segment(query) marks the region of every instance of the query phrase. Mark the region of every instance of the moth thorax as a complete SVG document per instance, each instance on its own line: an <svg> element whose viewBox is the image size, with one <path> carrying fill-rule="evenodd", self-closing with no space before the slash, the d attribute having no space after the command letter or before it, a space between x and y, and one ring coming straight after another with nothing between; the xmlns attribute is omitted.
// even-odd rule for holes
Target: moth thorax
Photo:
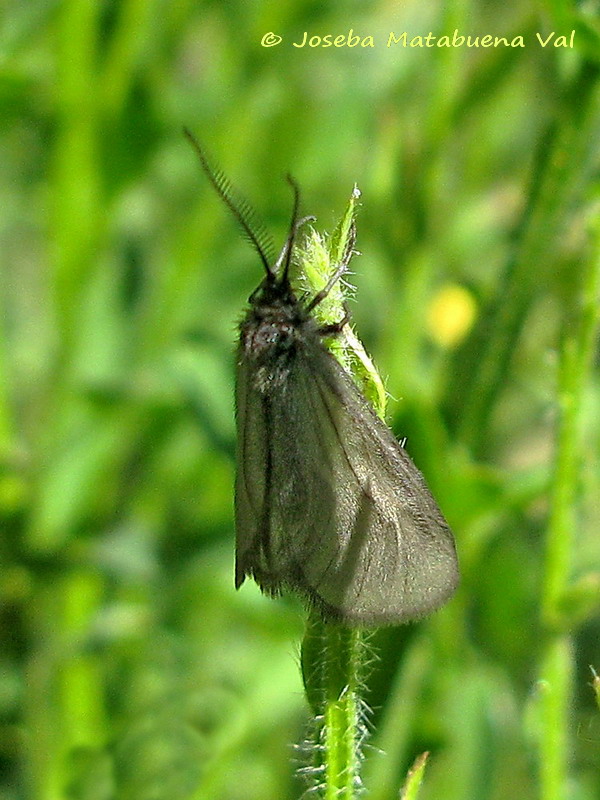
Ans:
<svg viewBox="0 0 600 800"><path fill-rule="evenodd" d="M289 320L271 319L267 318L255 323L246 329L244 337L245 350L249 357L259 360L272 357L290 350L294 345L296 338L296 325Z"/></svg>
<svg viewBox="0 0 600 800"><path fill-rule="evenodd" d="M249 358L258 360L271 359L279 355L283 355L293 349L299 337L300 331L307 321L298 312L298 306L282 304L253 307L242 326L242 340L245 352Z"/></svg>

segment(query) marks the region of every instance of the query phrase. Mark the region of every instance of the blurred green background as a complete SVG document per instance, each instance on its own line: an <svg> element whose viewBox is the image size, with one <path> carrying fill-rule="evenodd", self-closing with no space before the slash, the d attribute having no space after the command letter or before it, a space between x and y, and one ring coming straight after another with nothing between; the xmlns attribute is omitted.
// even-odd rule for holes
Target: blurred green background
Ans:
<svg viewBox="0 0 600 800"><path fill-rule="evenodd" d="M373 634L374 664L366 692L373 735L365 753L365 782L376 800L394 799L416 754L432 751L421 796L427 800L591 800L600 796L600 723L588 664L600 668L598 408L600 385L592 353L597 321L600 24L597 3L547 2L346 2L329 7L306 0L283 4L152 0L19 2L4 3L0 48L0 240L2 313L0 335L0 799L277 800L300 797L304 786L293 770L311 756L290 746L303 741L309 717L297 665L305 612L294 599L269 600L248 583L233 591L232 477L234 468L233 355L236 323L262 268L206 182L180 129L188 125L255 206L278 241L283 239L292 198L282 175L290 171L303 187L303 209L330 231L356 182L362 191L352 309L356 328L387 382L390 422L426 476L456 534L464 577L457 597L430 620ZM450 35L523 36L526 47L385 48L389 33ZM374 36L375 48L293 48L304 34L345 33ZM575 48L541 47L534 32L569 36L576 29ZM270 30L284 37L277 47L261 48L261 37Z"/></svg>

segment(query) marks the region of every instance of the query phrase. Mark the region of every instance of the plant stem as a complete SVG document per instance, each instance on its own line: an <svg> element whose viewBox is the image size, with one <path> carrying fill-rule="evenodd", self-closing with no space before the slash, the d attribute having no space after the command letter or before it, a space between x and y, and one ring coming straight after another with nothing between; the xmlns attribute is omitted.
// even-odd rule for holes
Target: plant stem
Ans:
<svg viewBox="0 0 600 800"><path fill-rule="evenodd" d="M568 585L575 516L576 499L582 444L581 417L582 400L589 373L600 316L598 302L600 291L600 220L595 225L592 254L582 266L580 295L576 300L573 314L565 319L559 376L559 418L551 508L546 545L546 555L542 613L544 621L549 628L561 623L561 603Z"/></svg>
<svg viewBox="0 0 600 800"><path fill-rule="evenodd" d="M539 179L534 182L524 217L517 250L507 267L497 295L490 306L492 313L489 334L468 395L461 427L462 438L476 451L481 447L483 433L488 430L488 423L498 391L502 386L532 298L540 280L540 271L547 271L561 231L566 209L580 189L596 139L599 97L596 66L585 64L564 95L561 114L539 146Z"/></svg>
<svg viewBox="0 0 600 800"><path fill-rule="evenodd" d="M559 418L550 516L547 534L544 582L542 600L542 621L549 634L542 653L541 674L544 689L541 702L541 726L539 747L540 767L540 797L544 800L553 800L565 796L568 779L569 746L568 731L574 661L571 638L566 631L574 626L573 620L564 609L564 601L569 588L571 560L576 522L577 493L583 441L581 426L583 397L589 372L595 337L600 319L598 300L600 289L600 222L596 222L591 256L582 265L580 296L576 298L572 315L565 318L559 375Z"/></svg>
<svg viewBox="0 0 600 800"><path fill-rule="evenodd" d="M568 733L570 725L569 712L571 705L571 698L574 661L571 637L565 633L552 638L544 649L540 670L542 685L540 705L539 775L540 787L540 800L559 800L567 796L568 772L570 742Z"/></svg>
<svg viewBox="0 0 600 800"><path fill-rule="evenodd" d="M360 784L359 769L361 760L360 747L366 730L361 719L359 691L361 680L361 667L364 663L364 644L362 631L322 622L315 612L308 616L306 633L302 647L302 671L307 696L315 714L316 726L314 734L314 755L311 774L323 776L322 795L326 800L352 800Z"/></svg>
<svg viewBox="0 0 600 800"><path fill-rule="evenodd" d="M83 751L99 752L106 742L106 724L99 655L85 645L91 623L100 606L103 590L102 578L83 567L68 573L59 580L41 583L32 602L32 638L38 647L30 659L28 679L27 722L34 745L30 781L32 790L40 800L60 800L68 795L74 760Z"/></svg>

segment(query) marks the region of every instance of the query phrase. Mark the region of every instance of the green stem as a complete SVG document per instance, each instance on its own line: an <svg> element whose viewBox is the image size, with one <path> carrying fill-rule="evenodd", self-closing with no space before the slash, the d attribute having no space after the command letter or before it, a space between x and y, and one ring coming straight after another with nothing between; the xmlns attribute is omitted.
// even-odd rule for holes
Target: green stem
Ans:
<svg viewBox="0 0 600 800"><path fill-rule="evenodd" d="M571 699L574 664L574 660L571 637L567 635L558 635L550 640L544 650L541 663L541 681L539 761L540 800L558 800L567 796L569 752L570 748L569 736Z"/></svg>
<svg viewBox="0 0 600 800"><path fill-rule="evenodd" d="M549 628L561 623L561 605L568 587L573 534L576 525L575 512L582 444L581 417L583 396L589 373L600 316L598 301L600 290L600 221L595 224L592 254L582 266L581 289L573 315L565 320L565 331L562 344L559 377L559 406L560 412L552 493L552 501L546 545L545 575L542 608L543 620Z"/></svg>
<svg viewBox="0 0 600 800"><path fill-rule="evenodd" d="M64 360L68 363L69 348L77 337L77 317L82 289L97 260L96 251L106 212L102 202L97 159L98 127L96 96L96 72L97 42L100 25L100 5L89 0L68 0L60 6L56 40L56 87L57 119L53 155L51 192L53 206L50 233L54 303Z"/></svg>
<svg viewBox="0 0 600 800"><path fill-rule="evenodd" d="M575 514L583 441L581 426L583 397L589 373L595 337L600 319L598 300L600 289L600 221L595 224L592 254L582 266L580 295L577 299L572 316L565 318L559 375L559 415L554 476L551 495L551 508L547 534L544 583L542 598L542 621L549 635L542 652L541 671L542 682L540 749L540 797L544 800L553 800L567 795L569 744L568 734L574 664L571 638L568 632L578 615L568 614L564 603L568 595L576 518Z"/></svg>
<svg viewBox="0 0 600 800"><path fill-rule="evenodd" d="M308 616L306 633L302 647L302 670L306 693L315 715L316 725L314 733L314 757L310 772L322 786L324 800L353 800L360 785L359 769L361 761L360 748L365 729L361 719L359 690L364 662L364 644L362 631L322 622L316 612Z"/></svg>
<svg viewBox="0 0 600 800"><path fill-rule="evenodd" d="M83 568L68 573L60 579L41 583L31 603L32 638L36 646L29 663L26 704L28 729L30 733L32 758L30 781L33 794L41 800L61 800L68 795L75 757L82 752L99 752L105 744L106 729L99 655L87 646L90 627L101 603L103 587L101 577Z"/></svg>
<svg viewBox="0 0 600 800"><path fill-rule="evenodd" d="M580 189L595 143L595 132L598 122L598 67L586 64L565 94L562 113L548 136L541 142L539 151L540 169L534 172L542 177L534 182L525 214L517 252L508 265L496 298L489 307L497 310L491 315L491 326L467 400L461 427L462 438L475 450L480 449L484 432L488 430L488 420L499 390L502 386L532 298L555 250L567 209Z"/></svg>

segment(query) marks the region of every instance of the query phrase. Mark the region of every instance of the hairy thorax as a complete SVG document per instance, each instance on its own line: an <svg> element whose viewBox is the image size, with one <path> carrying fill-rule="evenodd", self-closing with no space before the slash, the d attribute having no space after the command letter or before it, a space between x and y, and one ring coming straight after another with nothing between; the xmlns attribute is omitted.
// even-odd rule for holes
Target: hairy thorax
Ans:
<svg viewBox="0 0 600 800"><path fill-rule="evenodd" d="M290 366L299 348L306 344L308 340L316 336L317 325L313 319L307 315L298 303L271 303L267 305L256 305L251 308L240 326L240 346L245 360L250 369L249 377L256 389L264 394L284 385L289 375Z"/></svg>

